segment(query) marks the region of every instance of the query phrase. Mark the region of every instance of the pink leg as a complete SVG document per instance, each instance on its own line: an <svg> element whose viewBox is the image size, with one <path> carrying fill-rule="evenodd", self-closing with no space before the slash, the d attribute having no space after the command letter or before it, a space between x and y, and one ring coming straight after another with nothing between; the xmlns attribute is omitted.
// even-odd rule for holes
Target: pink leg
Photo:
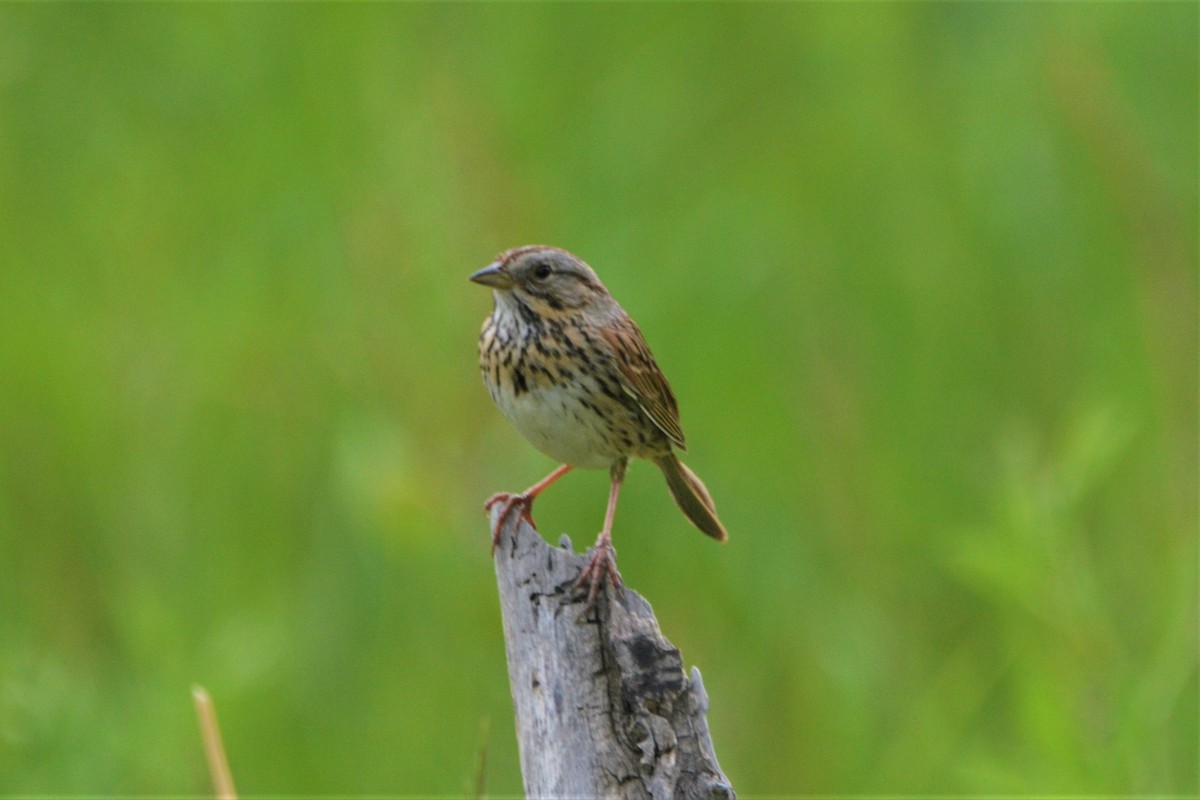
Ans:
<svg viewBox="0 0 1200 800"><path fill-rule="evenodd" d="M531 513L533 501L539 494L572 469L572 465L564 464L543 479L520 494L500 493L494 495L484 504L485 512L490 512L492 506L499 502L504 504L493 528L492 550L493 554L499 541L500 532L509 516L514 509L520 507L522 511L522 518L532 526L536 528Z"/></svg>
<svg viewBox="0 0 1200 800"><path fill-rule="evenodd" d="M623 588L622 580L616 568L616 556L611 541L611 534L619 492L622 484L625 464L621 464L612 470L612 480L603 528L596 541L590 559L575 582L573 589L580 589L586 582L589 586L584 612L585 614L592 609L599 590L606 580L613 586L619 589Z"/></svg>

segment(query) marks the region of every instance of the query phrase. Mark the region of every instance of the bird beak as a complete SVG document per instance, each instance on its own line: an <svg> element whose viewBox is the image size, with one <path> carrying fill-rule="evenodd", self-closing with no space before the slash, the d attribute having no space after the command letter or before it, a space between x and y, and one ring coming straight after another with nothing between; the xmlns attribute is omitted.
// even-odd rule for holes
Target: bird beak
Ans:
<svg viewBox="0 0 1200 800"><path fill-rule="evenodd" d="M494 262L468 276L468 280L497 289L509 289L514 283L510 275L503 268L500 262Z"/></svg>

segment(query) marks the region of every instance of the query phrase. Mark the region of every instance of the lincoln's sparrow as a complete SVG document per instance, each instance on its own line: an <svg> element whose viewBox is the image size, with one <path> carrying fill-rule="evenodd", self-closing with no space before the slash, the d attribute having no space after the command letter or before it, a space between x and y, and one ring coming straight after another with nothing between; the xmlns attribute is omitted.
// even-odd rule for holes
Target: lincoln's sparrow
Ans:
<svg viewBox="0 0 1200 800"><path fill-rule="evenodd" d="M612 297L590 267L576 256L557 248L536 245L511 249L469 278L494 290L494 309L484 323L480 338L480 365L483 378L497 406L527 440L563 465L521 494L497 494L486 504L505 503L493 534L493 550L505 519L517 507L532 524L531 509L535 497L573 467L610 469L611 487L604 523L588 563L575 585L589 584L588 607L607 578L620 587L611 535L615 507L629 457L649 458L662 469L673 497L687 518L703 532L721 541L728 537L704 483L680 461L673 448L686 449L675 398L635 323Z"/></svg>

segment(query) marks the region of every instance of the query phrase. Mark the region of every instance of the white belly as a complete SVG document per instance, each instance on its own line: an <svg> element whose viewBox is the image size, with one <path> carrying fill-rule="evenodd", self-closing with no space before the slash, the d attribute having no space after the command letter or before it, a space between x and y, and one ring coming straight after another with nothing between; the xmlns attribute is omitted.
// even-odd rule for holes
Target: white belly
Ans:
<svg viewBox="0 0 1200 800"><path fill-rule="evenodd" d="M581 468L597 469L610 467L622 455L605 442L610 438L605 422L593 411L580 404L573 394L557 386L533 387L517 396L506 390L492 392L497 405L522 436L539 450L557 461Z"/></svg>

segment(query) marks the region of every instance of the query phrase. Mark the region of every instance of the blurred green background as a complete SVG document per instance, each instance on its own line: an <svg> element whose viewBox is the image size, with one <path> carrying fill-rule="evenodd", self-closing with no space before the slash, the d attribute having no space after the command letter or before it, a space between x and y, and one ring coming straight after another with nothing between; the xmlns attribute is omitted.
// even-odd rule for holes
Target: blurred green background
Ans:
<svg viewBox="0 0 1200 800"><path fill-rule="evenodd" d="M1194 793L1197 789L1197 6L1193 4L917 4L2 6L0 15L0 793L202 793L209 790L188 689L196 681L213 693L242 793L467 794L484 750L488 793L518 794L520 780L483 498L530 484L554 466L518 437L493 407L477 376L475 340L491 299L465 276L511 245L552 242L587 258L643 329L680 398L692 465L713 491L732 540L719 547L686 524L652 466L633 466L614 530L625 580L651 600L666 633L705 674L716 752L742 795L836 793ZM574 473L538 502L543 535L590 543L603 517L606 474Z"/></svg>

